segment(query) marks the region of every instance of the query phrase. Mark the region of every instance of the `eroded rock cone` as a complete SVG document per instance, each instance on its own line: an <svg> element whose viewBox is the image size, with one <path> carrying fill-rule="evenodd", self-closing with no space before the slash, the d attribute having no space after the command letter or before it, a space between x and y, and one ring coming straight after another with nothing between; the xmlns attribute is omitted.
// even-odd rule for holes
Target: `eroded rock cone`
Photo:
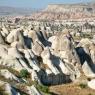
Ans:
<svg viewBox="0 0 95 95"><path fill-rule="evenodd" d="M86 76L90 78L95 78L95 65L91 63L88 63L86 60L82 66L83 71Z"/></svg>
<svg viewBox="0 0 95 95"><path fill-rule="evenodd" d="M35 27L38 29L32 30L29 31L28 36L29 37L32 39L34 45L37 40L45 46L51 45L50 44L47 40L46 34L45 31L42 31L38 28L40 27Z"/></svg>
<svg viewBox="0 0 95 95"><path fill-rule="evenodd" d="M38 39L36 33L37 32L33 30L29 30L28 35L28 37L32 39L33 45L37 39Z"/></svg>
<svg viewBox="0 0 95 95"><path fill-rule="evenodd" d="M5 44L3 37L0 31L0 44Z"/></svg>
<svg viewBox="0 0 95 95"><path fill-rule="evenodd" d="M1 33L3 37L7 37L9 33L9 32L5 25L3 25Z"/></svg>
<svg viewBox="0 0 95 95"><path fill-rule="evenodd" d="M26 47L24 40L24 37L21 29L14 29L16 30L12 30L8 36L7 35L6 41L11 44L12 43L17 41L24 47Z"/></svg>
<svg viewBox="0 0 95 95"><path fill-rule="evenodd" d="M47 65L54 74L59 74L59 71L56 67L56 65L55 67L51 59L52 56L50 51L48 47L46 47L42 53L41 56L43 60L43 63L46 64L47 64Z"/></svg>

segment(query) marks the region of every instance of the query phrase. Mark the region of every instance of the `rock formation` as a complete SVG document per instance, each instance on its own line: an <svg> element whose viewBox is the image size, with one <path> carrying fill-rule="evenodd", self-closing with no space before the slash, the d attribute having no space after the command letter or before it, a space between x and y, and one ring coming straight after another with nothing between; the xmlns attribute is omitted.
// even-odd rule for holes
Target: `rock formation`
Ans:
<svg viewBox="0 0 95 95"><path fill-rule="evenodd" d="M57 19L61 20L65 18L64 14L66 14L66 18L72 18L72 17L77 15L76 19L77 18L81 18L82 15L89 17L91 10L89 11L89 15L86 15L89 8L90 8L94 9L92 7L88 7L88 5L81 5L81 3L78 7L75 3L75 5L59 5L53 5L49 5L45 10L40 13L35 14L39 16L35 16L37 20L42 19L49 20L50 17L51 21L51 22L40 21L38 22L26 23L30 25L24 25L19 23L13 26L13 28L10 24L10 28L4 26L8 26L6 25L1 25L0 30L0 85L2 84L8 92L7 93L11 95L15 95L14 92L17 95L23 95L20 93L24 93L27 95L39 95L46 95L42 93L44 92L39 90L37 87L40 87L37 85L56 85L69 83L73 83L78 81L85 76L86 80L92 80L88 82L88 86L93 89L95 88L93 84L94 84L95 72L95 40L91 39L94 33L92 31L85 33L82 31L86 28L83 28L85 24L84 23L77 25L79 24L74 24L68 23L68 25L65 24L61 22L57 23L52 21L52 19L58 20ZM88 26L92 29L92 25L94 28L94 25L89 24ZM75 15L73 14L77 11L78 11ZM56 12L52 11L56 10Z"/></svg>

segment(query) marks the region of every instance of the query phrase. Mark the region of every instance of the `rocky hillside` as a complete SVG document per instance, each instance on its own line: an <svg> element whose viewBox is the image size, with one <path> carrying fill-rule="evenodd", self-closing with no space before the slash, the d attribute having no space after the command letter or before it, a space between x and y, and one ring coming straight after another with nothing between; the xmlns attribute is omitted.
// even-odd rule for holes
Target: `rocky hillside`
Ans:
<svg viewBox="0 0 95 95"><path fill-rule="evenodd" d="M15 27L14 29L10 27L6 27L6 25L2 25L0 29L0 88L1 94L4 93L3 95L9 94L10 95L49 95L53 95L49 90L47 86L59 85L69 83L85 83L89 89L95 89L95 39L81 38L78 42L73 38L68 29L64 29L63 32L59 32L50 36L45 28L37 26L30 26L24 27L21 24L19 28ZM86 78L84 80L83 76L84 77ZM84 94L87 95L89 94Z"/></svg>
<svg viewBox="0 0 95 95"><path fill-rule="evenodd" d="M42 20L42 19L47 20L59 20L74 19L78 19L87 18L94 17L95 15L95 4L93 3L88 3L86 4L52 4L47 6L47 8L40 12L33 15L32 17L35 19Z"/></svg>

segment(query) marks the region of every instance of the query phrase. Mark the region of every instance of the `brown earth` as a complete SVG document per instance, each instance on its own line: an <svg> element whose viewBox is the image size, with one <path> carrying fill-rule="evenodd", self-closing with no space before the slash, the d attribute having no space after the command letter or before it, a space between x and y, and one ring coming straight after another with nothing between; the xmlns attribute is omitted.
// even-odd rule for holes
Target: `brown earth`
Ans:
<svg viewBox="0 0 95 95"><path fill-rule="evenodd" d="M72 84L63 85L53 86L50 87L50 91L54 93L56 94L54 95L95 95L95 90L93 90L88 87L81 88L80 84L76 84L72 83Z"/></svg>

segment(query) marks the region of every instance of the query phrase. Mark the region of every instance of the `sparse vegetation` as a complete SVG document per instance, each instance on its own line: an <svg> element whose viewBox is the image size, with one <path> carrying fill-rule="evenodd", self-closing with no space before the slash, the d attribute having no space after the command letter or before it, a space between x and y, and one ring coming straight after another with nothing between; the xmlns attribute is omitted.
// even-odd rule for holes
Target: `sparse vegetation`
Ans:
<svg viewBox="0 0 95 95"><path fill-rule="evenodd" d="M79 83L77 84L70 83L72 84L66 84L62 85L52 86L48 89L50 89L50 92L55 93L59 95L95 95L95 90L93 90L88 87L87 86L86 84L84 88L84 85L85 84L81 84L82 86L83 88L82 88L78 85L80 85Z"/></svg>
<svg viewBox="0 0 95 95"><path fill-rule="evenodd" d="M17 76L19 76L19 72L10 67L5 66L0 64L0 69L6 69L10 72Z"/></svg>
<svg viewBox="0 0 95 95"><path fill-rule="evenodd" d="M95 95L95 94L90 93L87 95Z"/></svg>
<svg viewBox="0 0 95 95"><path fill-rule="evenodd" d="M48 86L40 85L39 84L36 86L38 90L44 92L45 93L49 93L49 89Z"/></svg>
<svg viewBox="0 0 95 95"><path fill-rule="evenodd" d="M28 78L30 74L29 73L26 69L22 69L20 72L20 77L23 78Z"/></svg>
<svg viewBox="0 0 95 95"><path fill-rule="evenodd" d="M49 87L41 84L38 84L35 80L33 83L38 90L44 93L49 93Z"/></svg>
<svg viewBox="0 0 95 95"><path fill-rule="evenodd" d="M6 94L3 86L0 86L0 95L9 95L7 94Z"/></svg>
<svg viewBox="0 0 95 95"><path fill-rule="evenodd" d="M87 84L85 84L81 83L80 85L79 83L79 87L83 89L86 88L87 88Z"/></svg>

